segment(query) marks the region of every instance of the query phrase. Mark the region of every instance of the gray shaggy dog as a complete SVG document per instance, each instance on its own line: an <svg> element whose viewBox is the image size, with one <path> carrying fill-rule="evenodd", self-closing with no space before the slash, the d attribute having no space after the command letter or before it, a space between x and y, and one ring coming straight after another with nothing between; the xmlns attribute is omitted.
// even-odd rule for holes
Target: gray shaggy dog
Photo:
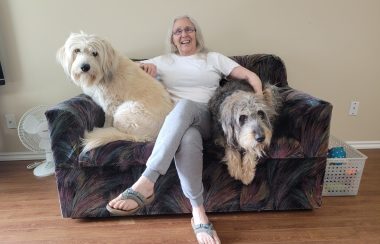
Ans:
<svg viewBox="0 0 380 244"><path fill-rule="evenodd" d="M215 143L225 148L225 156L223 160L227 165L229 174L236 179L247 185L254 179L256 168L258 158L263 157L265 148L269 147L271 140L273 123L280 107L281 101L277 86L266 85L263 91L263 95L258 95L253 92L253 88L245 81L229 81L223 86L218 88L208 104L211 115L213 132Z"/></svg>

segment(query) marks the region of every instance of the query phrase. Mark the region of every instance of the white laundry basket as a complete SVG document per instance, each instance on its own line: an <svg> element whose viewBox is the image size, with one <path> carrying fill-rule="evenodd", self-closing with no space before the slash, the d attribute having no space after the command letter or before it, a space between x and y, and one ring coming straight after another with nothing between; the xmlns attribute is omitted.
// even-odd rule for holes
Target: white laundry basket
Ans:
<svg viewBox="0 0 380 244"><path fill-rule="evenodd" d="M364 168L365 163L367 156L335 137L330 135L329 148L336 147L343 147L346 152L346 158L327 158L326 169L325 173L323 190L322 195L325 196L338 196L353 195L357 195L359 189L361 178Z"/></svg>

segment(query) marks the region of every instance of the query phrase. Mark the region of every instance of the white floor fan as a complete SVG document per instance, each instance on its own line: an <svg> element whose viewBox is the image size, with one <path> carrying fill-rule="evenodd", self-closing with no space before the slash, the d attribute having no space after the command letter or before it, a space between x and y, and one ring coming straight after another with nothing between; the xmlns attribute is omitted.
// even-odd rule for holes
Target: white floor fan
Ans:
<svg viewBox="0 0 380 244"><path fill-rule="evenodd" d="M21 118L18 127L18 133L20 140L25 147L33 152L44 153L46 154L46 160L40 162L36 162L28 166L33 169L33 165L39 165L34 168L33 172L35 176L42 177L53 175L55 171L55 165L51 149L50 137L48 129L48 124L44 113L48 108L48 106L42 105L33 108L27 111Z"/></svg>

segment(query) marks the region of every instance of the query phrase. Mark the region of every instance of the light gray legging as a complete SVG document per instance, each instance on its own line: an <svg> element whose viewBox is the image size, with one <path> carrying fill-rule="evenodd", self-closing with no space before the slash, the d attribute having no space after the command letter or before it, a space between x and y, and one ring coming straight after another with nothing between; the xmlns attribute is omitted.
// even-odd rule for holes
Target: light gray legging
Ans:
<svg viewBox="0 0 380 244"><path fill-rule="evenodd" d="M192 206L195 207L203 204L203 185L202 180L203 158L203 147L202 138L207 139L210 135L210 117L207 104L194 102L189 100L180 100L166 118L157 138L153 151L147 162L147 167L143 175L155 183L160 175L164 175L167 171L173 158L174 158L177 171L184 195L189 199Z"/></svg>

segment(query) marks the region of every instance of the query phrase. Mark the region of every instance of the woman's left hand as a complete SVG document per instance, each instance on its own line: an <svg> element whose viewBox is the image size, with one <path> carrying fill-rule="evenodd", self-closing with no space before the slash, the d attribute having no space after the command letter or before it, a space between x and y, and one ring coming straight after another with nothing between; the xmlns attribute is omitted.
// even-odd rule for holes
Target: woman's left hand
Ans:
<svg viewBox="0 0 380 244"><path fill-rule="evenodd" d="M153 77L155 78L157 75L157 70L156 65L148 63L140 63L140 68L141 68L147 73Z"/></svg>
<svg viewBox="0 0 380 244"><path fill-rule="evenodd" d="M261 95L263 94L262 87L262 83L260 78L253 72L241 66L237 66L239 67L235 67L231 72L229 76L234 79L247 80L254 90L255 93L259 95Z"/></svg>

